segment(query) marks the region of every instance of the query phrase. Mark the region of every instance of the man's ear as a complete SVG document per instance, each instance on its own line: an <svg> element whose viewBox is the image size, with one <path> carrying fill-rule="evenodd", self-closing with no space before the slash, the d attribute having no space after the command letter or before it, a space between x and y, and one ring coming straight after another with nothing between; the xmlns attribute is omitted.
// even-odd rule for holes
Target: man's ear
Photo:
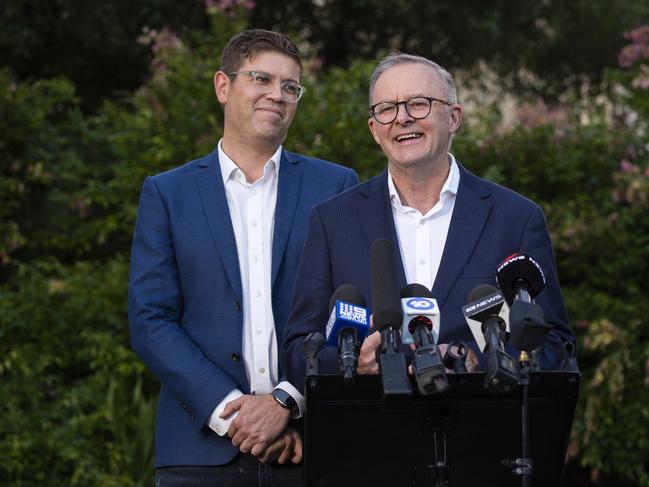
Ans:
<svg viewBox="0 0 649 487"><path fill-rule="evenodd" d="M457 132L462 124L464 112L462 105L457 104L450 107L451 112L450 115L450 123L449 130L452 135Z"/></svg>
<svg viewBox="0 0 649 487"><path fill-rule="evenodd" d="M377 130L376 123L377 123L373 117L369 117L368 122L368 126L371 133L376 143L380 145L379 139L377 138L376 131Z"/></svg>
<svg viewBox="0 0 649 487"><path fill-rule="evenodd" d="M217 71L214 76L214 87L217 98L220 104L224 105L227 101L231 85L231 81L229 77L225 73L221 71Z"/></svg>

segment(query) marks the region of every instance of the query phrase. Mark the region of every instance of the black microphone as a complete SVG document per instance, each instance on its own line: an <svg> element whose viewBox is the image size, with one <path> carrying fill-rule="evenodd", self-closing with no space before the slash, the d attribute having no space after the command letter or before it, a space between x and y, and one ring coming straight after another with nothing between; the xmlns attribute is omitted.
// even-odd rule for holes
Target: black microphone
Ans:
<svg viewBox="0 0 649 487"><path fill-rule="evenodd" d="M506 258L498 267L496 276L498 283L510 306L510 341L516 348L530 352L543 346L546 340L548 332L553 327L545 322L543 309L532 300L543 290L545 283L545 276L539 264L529 255L522 253L515 253Z"/></svg>
<svg viewBox="0 0 649 487"><path fill-rule="evenodd" d="M326 344L338 347L338 365L339 371L347 381L351 380L357 369L360 343L364 338L369 328L365 299L357 287L350 284L344 284L336 289L329 302L330 317L326 327Z"/></svg>
<svg viewBox="0 0 649 487"><path fill-rule="evenodd" d="M373 321L374 325L381 335L381 345L377 353L377 358L381 372L384 396L406 396L412 393L410 382L408 378L406 361L404 354L399 351L400 340L399 331L402 320L402 312L394 265L394 251L392 241L385 239L378 239L371 244L371 282L373 309Z"/></svg>
<svg viewBox="0 0 649 487"><path fill-rule="evenodd" d="M466 362L468 354L468 347L464 342L460 341L461 342L451 342L448 344L446 352L442 360L446 368L454 370L455 373L467 373Z"/></svg>
<svg viewBox="0 0 649 487"><path fill-rule="evenodd" d="M466 317L480 322L485 344L484 352L487 364L487 373L485 378L484 387L493 390L507 392L517 385L519 380L518 362L505 352L504 342L506 335L506 326L504 320L498 315L505 301L502 297L498 300L484 299L488 296L493 297L498 291L496 287L486 284L482 284L473 289L468 298L469 304L465 305L463 310Z"/></svg>
<svg viewBox="0 0 649 487"><path fill-rule="evenodd" d="M422 309L415 316L408 316L407 329L412 336L415 344L414 358L412 363L413 371L421 395L429 395L435 392L443 392L449 386L444 365L440 357L440 353L432 332L433 328L433 314L427 314L428 300L433 300L431 291L426 287L420 284L415 283L407 285L401 291L402 306L404 301L412 307ZM427 298L427 300L421 300L419 307L417 301L409 298ZM434 309L438 308L435 303Z"/></svg>
<svg viewBox="0 0 649 487"><path fill-rule="evenodd" d="M319 374L319 365L317 360L317 356L320 350L325 343L325 337L319 332L311 332L305 339L303 344L304 350L307 356L307 360L306 373L307 377Z"/></svg>

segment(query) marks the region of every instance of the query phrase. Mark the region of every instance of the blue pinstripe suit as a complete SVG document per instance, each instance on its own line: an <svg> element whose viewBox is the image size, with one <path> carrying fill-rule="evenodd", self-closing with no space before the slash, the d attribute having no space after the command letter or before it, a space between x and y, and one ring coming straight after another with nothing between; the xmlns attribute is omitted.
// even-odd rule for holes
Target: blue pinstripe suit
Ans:
<svg viewBox="0 0 649 487"><path fill-rule="evenodd" d="M556 266L543 212L537 204L508 189L473 175L459 164L460 181L453 214L438 273L432 291L441 309L440 343L461 340L478 350L460 309L473 288L484 283L496 285L495 276L497 265L507 256L515 252L525 252L534 257L543 268L547 281L545 288L535 300L544 309L546 321L554 325L540 359L543 370L557 369L562 356L563 343L568 340L574 341L575 337L569 326L557 279ZM397 256L395 264L400 288L406 285L389 197L387 171L318 206L311 213L307 238L298 273L290 317L285 330L280 358L289 379L296 386L304 386L305 358L302 349L303 339L312 331L323 332L328 316L328 301L337 286L348 283L358 286L371 308L370 275L370 246L375 239L384 238L392 240ZM321 367L330 372L335 371L337 351L333 348L324 348L320 354Z"/></svg>

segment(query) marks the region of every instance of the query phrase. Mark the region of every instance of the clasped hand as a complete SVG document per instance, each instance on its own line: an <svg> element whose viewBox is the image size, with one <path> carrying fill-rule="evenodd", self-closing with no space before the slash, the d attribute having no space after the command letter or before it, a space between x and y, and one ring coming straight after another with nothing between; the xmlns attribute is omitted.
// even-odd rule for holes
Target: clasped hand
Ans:
<svg viewBox="0 0 649 487"><path fill-rule="evenodd" d="M270 394L261 395L244 395L228 403L220 417L225 418L238 411L237 417L232 421L227 433L231 440L232 444L244 453L250 453L256 457L263 463L273 462L284 463L290 460L293 463L300 463L302 458L302 442L298 433L293 429L287 427L290 416L290 411L280 406Z"/></svg>

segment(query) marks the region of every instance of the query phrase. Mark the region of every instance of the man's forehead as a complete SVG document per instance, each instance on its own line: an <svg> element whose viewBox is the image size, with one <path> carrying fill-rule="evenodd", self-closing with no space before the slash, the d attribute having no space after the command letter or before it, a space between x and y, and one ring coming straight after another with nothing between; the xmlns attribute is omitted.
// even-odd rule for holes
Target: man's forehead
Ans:
<svg viewBox="0 0 649 487"><path fill-rule="evenodd" d="M300 75L300 69L299 65L294 59L287 55L278 51L270 50L258 52L244 59L242 67L251 68L253 67L267 72L273 74L277 74L277 72L281 70L283 74L295 74ZM290 71L290 73L285 73L286 71Z"/></svg>
<svg viewBox="0 0 649 487"><path fill-rule="evenodd" d="M432 96L439 95L438 91L442 88L442 83L440 77L433 67L419 63L404 63L395 65L388 69L380 75L375 84L373 92L373 101L391 100L402 99L417 96Z"/></svg>

